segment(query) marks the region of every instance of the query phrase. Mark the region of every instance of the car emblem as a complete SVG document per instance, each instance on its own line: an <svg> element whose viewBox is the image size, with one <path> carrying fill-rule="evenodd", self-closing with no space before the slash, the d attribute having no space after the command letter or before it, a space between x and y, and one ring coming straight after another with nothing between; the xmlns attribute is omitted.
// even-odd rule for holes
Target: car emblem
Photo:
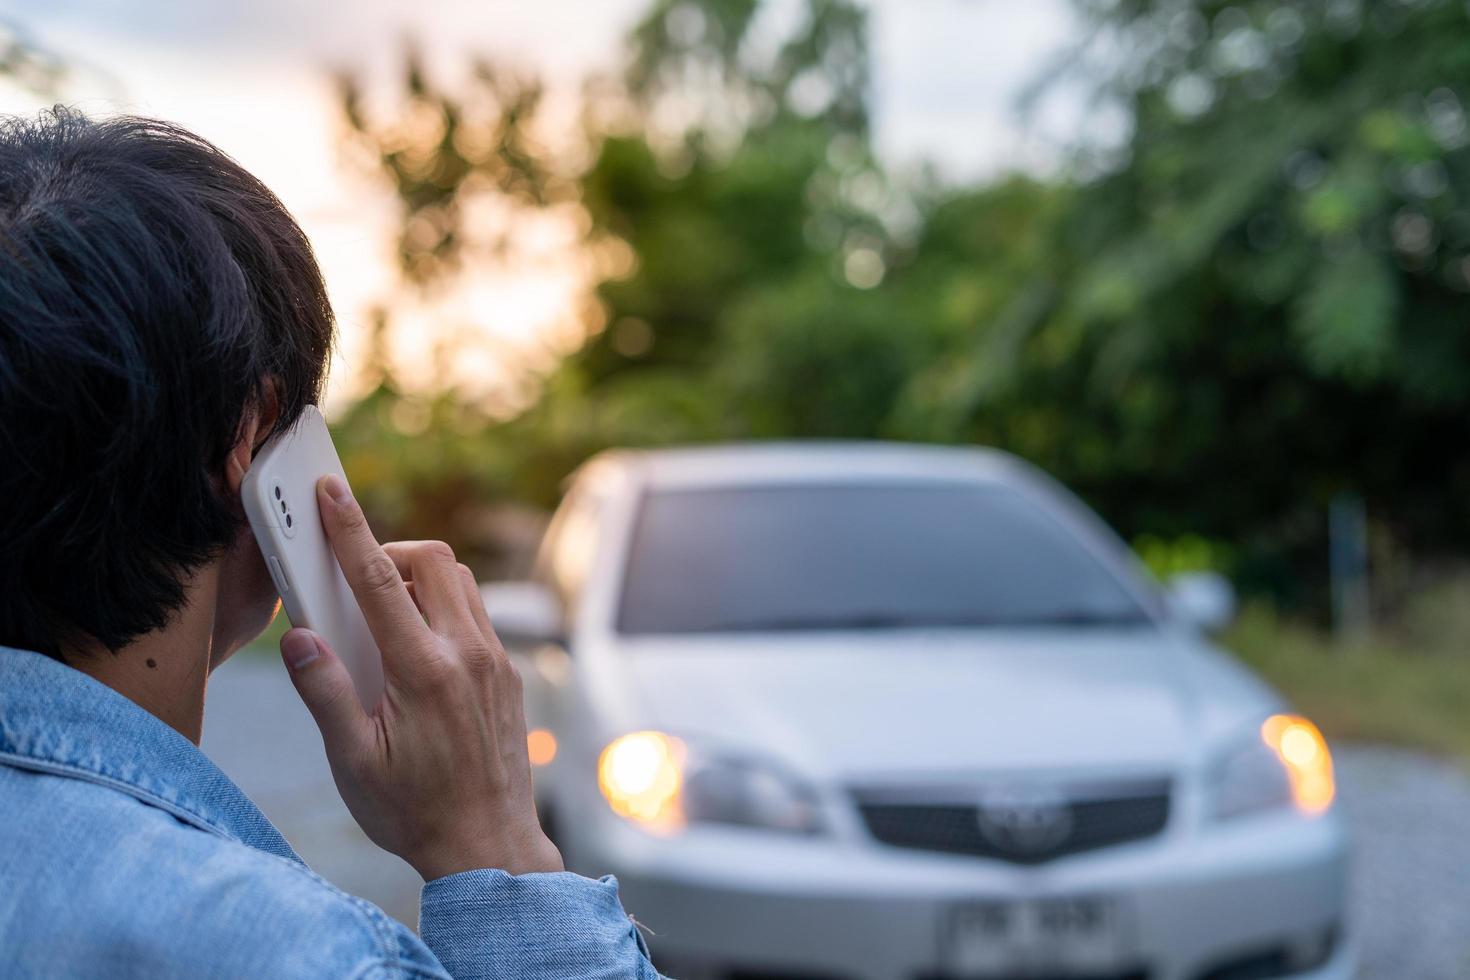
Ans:
<svg viewBox="0 0 1470 980"><path fill-rule="evenodd" d="M1043 787L1025 786L1010 786L988 790L982 794L977 807L977 819L981 836L1000 851L1020 855L1037 855L1057 847L1069 837L1073 828L1073 816L1065 796L1058 791Z"/></svg>

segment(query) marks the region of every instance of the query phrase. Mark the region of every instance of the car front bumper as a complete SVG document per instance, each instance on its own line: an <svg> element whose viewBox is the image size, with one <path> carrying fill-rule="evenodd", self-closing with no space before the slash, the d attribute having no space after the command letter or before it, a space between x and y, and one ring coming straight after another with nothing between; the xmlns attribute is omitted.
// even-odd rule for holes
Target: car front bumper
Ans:
<svg viewBox="0 0 1470 980"><path fill-rule="evenodd" d="M730 828L694 828L672 838L657 838L609 816L576 845L574 861L579 870L617 874L627 910L652 933L649 941L660 968L682 980L764 977L845 980L980 980L954 971L944 940L955 910L968 903L1106 896L1127 913L1127 948L1107 970L1059 975L1158 980L1206 980L1216 975L1347 980L1354 974L1356 957L1345 920L1346 836L1335 813L1313 819L1282 812L1189 832L1173 829L1154 839L1062 859L1037 867L898 849L851 837L805 838ZM998 976L1032 975L1010 968Z"/></svg>

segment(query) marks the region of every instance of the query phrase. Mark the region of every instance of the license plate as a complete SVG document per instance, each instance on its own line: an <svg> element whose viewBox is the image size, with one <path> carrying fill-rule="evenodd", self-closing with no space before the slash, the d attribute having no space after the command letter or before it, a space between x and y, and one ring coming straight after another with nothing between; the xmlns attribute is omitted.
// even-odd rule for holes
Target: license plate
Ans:
<svg viewBox="0 0 1470 980"><path fill-rule="evenodd" d="M978 901L965 904L952 912L947 932L946 959L949 971L963 977L1023 977L1029 974L1107 970L1125 967L1130 947L1129 931L1118 900L1108 897L1087 896L1016 901Z"/></svg>

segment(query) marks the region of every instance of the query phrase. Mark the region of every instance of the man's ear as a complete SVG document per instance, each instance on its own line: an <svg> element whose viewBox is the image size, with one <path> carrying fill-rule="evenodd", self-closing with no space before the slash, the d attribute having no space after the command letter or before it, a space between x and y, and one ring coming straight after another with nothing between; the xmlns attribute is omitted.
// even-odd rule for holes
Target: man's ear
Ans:
<svg viewBox="0 0 1470 980"><path fill-rule="evenodd" d="M247 407L238 430L236 440L228 455L225 474L231 496L238 496L246 472L249 468L254 457L274 428L279 415L279 402L274 381L267 381L258 400Z"/></svg>

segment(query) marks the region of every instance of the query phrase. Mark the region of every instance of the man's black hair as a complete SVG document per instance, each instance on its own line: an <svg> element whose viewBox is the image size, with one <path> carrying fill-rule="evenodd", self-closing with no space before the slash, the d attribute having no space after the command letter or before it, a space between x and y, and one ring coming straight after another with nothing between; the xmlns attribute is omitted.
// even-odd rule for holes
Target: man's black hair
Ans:
<svg viewBox="0 0 1470 980"><path fill-rule="evenodd" d="M185 576L218 556L240 531L243 515L224 480L225 462L248 414L276 398L275 432L293 423L322 390L334 323L322 278L306 237L275 195L205 139L168 123L133 116L96 121L60 106L33 119L0 118L0 644L61 656L63 648L94 641L113 651L166 624L185 603Z"/></svg>

